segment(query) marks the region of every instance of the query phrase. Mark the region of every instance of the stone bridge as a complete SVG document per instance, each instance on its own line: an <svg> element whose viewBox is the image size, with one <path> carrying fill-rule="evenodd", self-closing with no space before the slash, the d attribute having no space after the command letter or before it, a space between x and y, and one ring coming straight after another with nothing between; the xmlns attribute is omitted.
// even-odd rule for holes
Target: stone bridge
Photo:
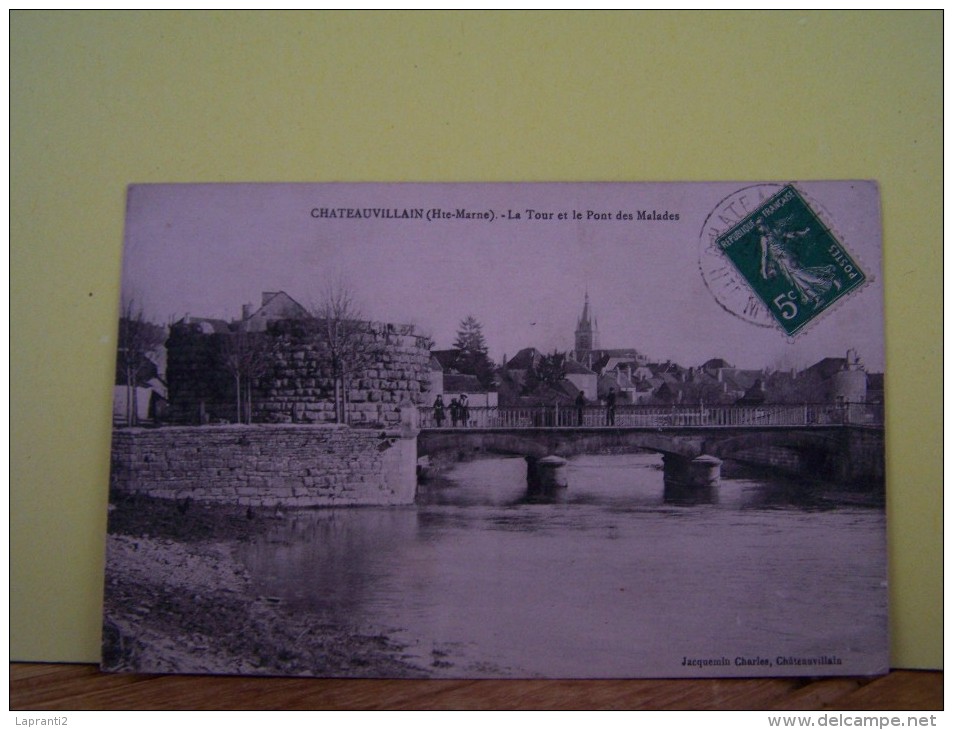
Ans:
<svg viewBox="0 0 953 730"><path fill-rule="evenodd" d="M687 486L710 486L718 482L721 460L730 459L770 467L789 474L817 476L857 484L884 484L884 445L882 425L871 411L832 406L798 406L751 408L618 409L610 426L605 409L564 409L561 413L552 409L477 409L476 416L456 424L437 424L431 412L421 413L421 430L418 436L418 457L451 454L460 459L478 453L525 456L530 484L545 475L536 470L558 468L558 461L538 462L546 457L567 457L588 453L649 450L663 454L666 482Z"/></svg>

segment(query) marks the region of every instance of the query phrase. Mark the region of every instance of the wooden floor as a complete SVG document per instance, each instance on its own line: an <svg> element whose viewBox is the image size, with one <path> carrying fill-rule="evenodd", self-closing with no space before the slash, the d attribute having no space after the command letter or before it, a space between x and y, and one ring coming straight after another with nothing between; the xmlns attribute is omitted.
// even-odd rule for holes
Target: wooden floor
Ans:
<svg viewBox="0 0 953 730"><path fill-rule="evenodd" d="M943 709L943 672L895 671L881 678L670 680L371 680L214 677L103 674L92 665L36 664L14 663L10 665L10 710L110 710L161 709L202 710L247 709L343 710L352 709L407 710L465 709L630 710L820 710L923 711Z"/></svg>

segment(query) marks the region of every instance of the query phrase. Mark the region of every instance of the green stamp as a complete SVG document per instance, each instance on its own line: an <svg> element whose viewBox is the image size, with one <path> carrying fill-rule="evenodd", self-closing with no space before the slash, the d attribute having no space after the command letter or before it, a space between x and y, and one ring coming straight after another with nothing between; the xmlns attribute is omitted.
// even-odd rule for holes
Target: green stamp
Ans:
<svg viewBox="0 0 953 730"><path fill-rule="evenodd" d="M765 200L735 225L718 236L715 244L728 258L788 335L795 335L838 300L859 287L866 281L866 276L840 243L793 186L787 185Z"/></svg>

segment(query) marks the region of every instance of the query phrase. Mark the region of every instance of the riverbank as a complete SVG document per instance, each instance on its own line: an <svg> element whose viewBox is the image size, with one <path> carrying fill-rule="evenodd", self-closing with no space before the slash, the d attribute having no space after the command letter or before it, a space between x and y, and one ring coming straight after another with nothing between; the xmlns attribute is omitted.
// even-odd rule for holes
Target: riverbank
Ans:
<svg viewBox="0 0 953 730"><path fill-rule="evenodd" d="M404 660L401 646L384 635L359 635L321 622L313 615L287 610L277 598L258 595L243 564L235 557L238 546L259 536L283 516L274 510L252 510L229 506L136 497L118 498L110 507L104 604L103 668L112 671L159 673L193 673L375 677L422 677L428 674Z"/></svg>

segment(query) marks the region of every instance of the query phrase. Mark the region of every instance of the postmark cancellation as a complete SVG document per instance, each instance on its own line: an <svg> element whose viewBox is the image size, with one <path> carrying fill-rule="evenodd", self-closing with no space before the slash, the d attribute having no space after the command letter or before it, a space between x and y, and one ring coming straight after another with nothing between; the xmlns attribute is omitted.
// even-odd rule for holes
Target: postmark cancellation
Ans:
<svg viewBox="0 0 953 730"><path fill-rule="evenodd" d="M776 324L789 336L795 336L836 302L862 286L868 278L857 262L795 187L789 184L778 188L769 195L759 185L759 202L715 237L708 253L718 252L730 263L731 279L743 308L735 309L729 301L718 300L726 308L756 324ZM741 288L738 277L748 284Z"/></svg>

